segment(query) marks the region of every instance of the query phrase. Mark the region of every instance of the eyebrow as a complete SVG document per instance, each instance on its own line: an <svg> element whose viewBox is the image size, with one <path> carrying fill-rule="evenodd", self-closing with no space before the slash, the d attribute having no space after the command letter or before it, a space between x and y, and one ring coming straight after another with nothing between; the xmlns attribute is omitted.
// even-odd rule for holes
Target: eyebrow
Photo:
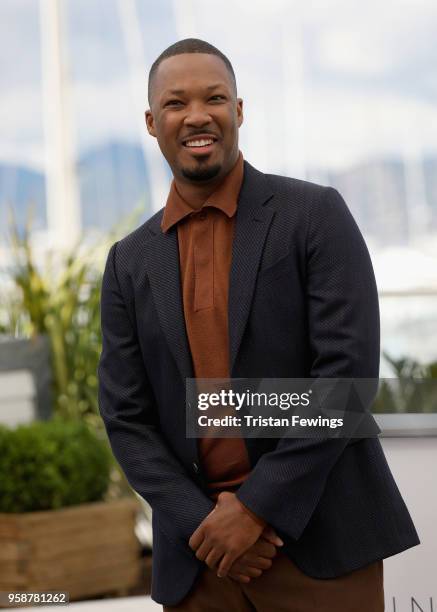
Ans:
<svg viewBox="0 0 437 612"><path fill-rule="evenodd" d="M185 93L185 90L181 89L173 89L168 91L165 95L171 94L172 95L181 95ZM216 89L216 88L224 86L224 83L215 83L217 84L210 85L206 87L206 90L210 91Z"/></svg>

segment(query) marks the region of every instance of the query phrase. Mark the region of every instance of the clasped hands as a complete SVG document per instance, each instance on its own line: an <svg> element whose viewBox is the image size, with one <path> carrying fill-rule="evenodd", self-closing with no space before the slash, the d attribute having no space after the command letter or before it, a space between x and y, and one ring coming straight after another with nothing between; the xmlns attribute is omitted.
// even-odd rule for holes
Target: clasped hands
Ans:
<svg viewBox="0 0 437 612"><path fill-rule="evenodd" d="M212 569L217 569L217 577L223 577L228 576L239 582L248 583L251 579L259 576L272 565L272 560L276 553L276 548L284 544L271 527L263 525L252 517L242 506L234 493L222 492L218 497L216 506L202 522L190 538L189 545L199 560L203 561Z"/></svg>

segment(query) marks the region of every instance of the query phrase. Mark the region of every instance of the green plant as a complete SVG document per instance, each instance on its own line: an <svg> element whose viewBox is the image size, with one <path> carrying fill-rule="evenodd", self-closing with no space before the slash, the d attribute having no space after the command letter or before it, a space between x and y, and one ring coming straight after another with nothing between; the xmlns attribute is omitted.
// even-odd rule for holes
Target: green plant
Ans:
<svg viewBox="0 0 437 612"><path fill-rule="evenodd" d="M97 428L102 428L102 423L98 411L97 388L97 369L101 346L100 313L100 295L104 260L110 244L135 223L142 209L138 208L117 228L117 232L113 231L98 245L89 247L80 244L68 253L48 253L44 265L37 266L31 244L29 223L21 237L14 222L11 223L11 244L14 260L10 273L14 288L3 299L3 308L7 321L2 323L2 330L12 335L30 338L39 334L47 334L50 338L53 380L54 414L71 419L83 419Z"/></svg>
<svg viewBox="0 0 437 612"><path fill-rule="evenodd" d="M0 425L0 512L24 512L55 509L78 504L102 500L109 486L112 458L106 443L83 422L68 422L60 418L49 421L38 421L11 429Z"/></svg>
<svg viewBox="0 0 437 612"><path fill-rule="evenodd" d="M10 246L13 257L13 266L8 270L1 270L6 276L6 289L0 293L0 332L15 337L28 338L45 333L50 341L53 378L54 417L88 423L109 450L109 443L98 408L97 389L97 368L101 347L100 312L100 294L104 263L110 245L135 227L140 216L144 211L144 205L140 205L94 246L79 244L68 252L47 252L44 262L36 261L31 242L32 210L28 210L27 224L23 232L18 231L12 209L10 213ZM111 453L112 466L106 499L115 499L132 493L129 483Z"/></svg>
<svg viewBox="0 0 437 612"><path fill-rule="evenodd" d="M384 357L390 365L395 376L393 379L381 379L377 397L371 411L377 413L430 413L437 412L437 386L435 382L437 375L437 362L432 362L428 364L422 364L408 357L397 359L392 358L387 352L383 352Z"/></svg>

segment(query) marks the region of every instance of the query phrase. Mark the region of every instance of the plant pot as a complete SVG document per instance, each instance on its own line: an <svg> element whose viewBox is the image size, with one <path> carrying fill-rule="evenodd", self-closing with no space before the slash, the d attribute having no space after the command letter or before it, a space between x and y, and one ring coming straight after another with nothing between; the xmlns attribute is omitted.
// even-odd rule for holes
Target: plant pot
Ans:
<svg viewBox="0 0 437 612"><path fill-rule="evenodd" d="M116 592L123 593L139 584L141 573L141 546L135 534L136 515L140 508L138 500L130 498L108 502L98 502L69 507L58 510L12 514L0 513L0 591L67 591L71 601Z"/></svg>
<svg viewBox="0 0 437 612"><path fill-rule="evenodd" d="M48 420L52 413L52 393L51 384L52 378L50 362L50 346L48 336L40 335L32 339L19 339L6 336L0 336L0 377L2 381L0 392L0 402L4 403L4 414L0 421L10 426L31 421L35 419Z"/></svg>

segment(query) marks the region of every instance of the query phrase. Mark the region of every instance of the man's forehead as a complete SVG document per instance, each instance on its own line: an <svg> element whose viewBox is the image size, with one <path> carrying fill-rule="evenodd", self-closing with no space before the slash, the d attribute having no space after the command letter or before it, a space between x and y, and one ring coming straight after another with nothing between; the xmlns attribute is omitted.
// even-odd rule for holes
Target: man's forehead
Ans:
<svg viewBox="0 0 437 612"><path fill-rule="evenodd" d="M158 85L159 89L173 86L178 88L181 84L183 80L202 81L202 83L208 80L207 86L211 86L218 83L227 84L231 81L231 77L225 63L218 57L211 54L191 53L189 54L181 54L167 58L161 62L157 69L155 76L155 85Z"/></svg>

